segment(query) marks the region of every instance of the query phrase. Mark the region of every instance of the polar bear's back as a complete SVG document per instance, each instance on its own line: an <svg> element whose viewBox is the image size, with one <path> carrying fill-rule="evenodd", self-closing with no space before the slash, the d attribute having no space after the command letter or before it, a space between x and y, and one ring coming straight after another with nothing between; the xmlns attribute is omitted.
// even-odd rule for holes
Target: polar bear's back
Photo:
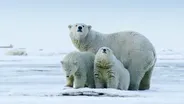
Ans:
<svg viewBox="0 0 184 104"><path fill-rule="evenodd" d="M105 41L108 47L109 47L113 50L116 57L127 67L127 64L131 56L133 51L141 51L140 55L135 57L140 58L147 55L148 56L150 56L150 59L147 61L151 60L155 60L153 59L151 59L157 57L155 56L156 54L155 49L152 44L146 37L141 34L137 32L131 31L122 31L124 32L120 32L109 34L104 35L106 41Z"/></svg>
<svg viewBox="0 0 184 104"><path fill-rule="evenodd" d="M154 49L152 44L146 37L139 33L134 31L121 31L123 32L118 32L110 34L105 35L106 37L106 39L108 43L105 44L108 44L114 47L114 46L118 46L114 44L122 45L124 49L125 48L126 48L130 50L135 49L153 50Z"/></svg>
<svg viewBox="0 0 184 104"><path fill-rule="evenodd" d="M92 66L94 62L94 57L95 57L93 53L89 52L84 52L75 51L68 53L63 59L63 61L67 63L68 64L67 67L73 67L73 64L71 63L76 63L77 61L77 67L80 67L81 70L88 69L87 67L92 67Z"/></svg>
<svg viewBox="0 0 184 104"><path fill-rule="evenodd" d="M79 61L90 65L94 63L94 60L95 54L90 52L80 52L80 59L78 59L82 61ZM82 64L82 63L81 62L81 64Z"/></svg>
<svg viewBox="0 0 184 104"><path fill-rule="evenodd" d="M94 57L95 57L94 53L88 52L84 52L75 51L71 52L64 57L64 60L67 61L73 62L76 61L81 65L83 65L85 63L86 64L90 64L94 61Z"/></svg>
<svg viewBox="0 0 184 104"><path fill-rule="evenodd" d="M114 51L115 56L116 56L119 60L121 55L122 56L126 59L127 59L128 53L133 50L141 50L146 51L143 53L147 54L146 52L150 51L154 54L156 54L155 51L155 49L152 43L143 35L135 31L122 31L113 33L105 34L100 33L93 30L94 31L91 31L89 35L92 36L96 35L97 37L95 38L91 37L88 41L92 41L90 39L93 39L93 45L90 46L92 47L88 49L94 48L92 49L96 50L93 52L96 53L100 47L105 46L109 47L110 48Z"/></svg>

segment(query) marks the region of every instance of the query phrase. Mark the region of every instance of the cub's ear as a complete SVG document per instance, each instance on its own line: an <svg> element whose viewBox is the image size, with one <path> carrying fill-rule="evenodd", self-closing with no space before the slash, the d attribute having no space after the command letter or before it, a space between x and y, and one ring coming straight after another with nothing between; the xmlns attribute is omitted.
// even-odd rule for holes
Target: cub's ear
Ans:
<svg viewBox="0 0 184 104"><path fill-rule="evenodd" d="M68 28L71 29L72 27L72 25L68 25Z"/></svg>
<svg viewBox="0 0 184 104"><path fill-rule="evenodd" d="M88 29L91 30L92 26L90 25L88 25Z"/></svg>

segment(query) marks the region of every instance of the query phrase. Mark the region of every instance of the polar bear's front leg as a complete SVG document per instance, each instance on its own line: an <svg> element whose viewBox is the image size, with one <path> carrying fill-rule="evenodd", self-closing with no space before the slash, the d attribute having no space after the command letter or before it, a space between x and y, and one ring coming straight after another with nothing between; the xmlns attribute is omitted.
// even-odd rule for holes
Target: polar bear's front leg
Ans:
<svg viewBox="0 0 184 104"><path fill-rule="evenodd" d="M107 86L107 88L113 88L117 89L118 87L118 81L117 77L119 76L115 76L115 73L111 70L109 70L108 73Z"/></svg>
<svg viewBox="0 0 184 104"><path fill-rule="evenodd" d="M95 87L98 88L104 88L103 83L99 80L101 79L95 78Z"/></svg>
<svg viewBox="0 0 184 104"><path fill-rule="evenodd" d="M85 73L82 73L76 72L74 78L74 88L76 89L80 88L84 88L86 83L87 77L87 76L83 74Z"/></svg>
<svg viewBox="0 0 184 104"><path fill-rule="evenodd" d="M67 82L66 85L68 87L73 87L73 83L74 79L73 76L69 76L71 77L66 77Z"/></svg>
<svg viewBox="0 0 184 104"><path fill-rule="evenodd" d="M95 87L98 88L104 88L103 83L101 82L99 73L96 71L94 71L94 75Z"/></svg>
<svg viewBox="0 0 184 104"><path fill-rule="evenodd" d="M111 78L107 80L107 88L112 88L117 89L118 88L118 84L116 83L118 83L115 78Z"/></svg>

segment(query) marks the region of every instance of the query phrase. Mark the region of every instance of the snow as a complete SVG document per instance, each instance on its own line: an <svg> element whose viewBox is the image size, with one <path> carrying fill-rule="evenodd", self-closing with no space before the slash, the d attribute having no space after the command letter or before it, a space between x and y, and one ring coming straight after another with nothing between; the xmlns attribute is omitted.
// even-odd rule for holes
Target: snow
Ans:
<svg viewBox="0 0 184 104"><path fill-rule="evenodd" d="M62 54L65 54L71 51L73 51L73 49L62 50L60 49L41 49L43 48L37 49L23 48L0 48L0 56L5 56L3 55L10 56L19 56L17 55L21 56L20 52L21 53L26 53L22 55L22 56L26 54L26 56L58 56Z"/></svg>
<svg viewBox="0 0 184 104"><path fill-rule="evenodd" d="M60 61L65 54L60 54L51 56L49 55L38 55L18 56L9 56L1 55L0 62L0 104L67 104L71 104L75 103L76 104L100 104L104 103L109 104L120 104L124 103L129 104L183 104L184 100L184 68L183 70L184 64L184 58L182 52L176 52L169 50L158 52L158 58L156 66L152 77L150 90L144 91L123 91L112 89L92 89L86 88L78 89L66 88L64 87L65 83L65 75L61 68Z"/></svg>

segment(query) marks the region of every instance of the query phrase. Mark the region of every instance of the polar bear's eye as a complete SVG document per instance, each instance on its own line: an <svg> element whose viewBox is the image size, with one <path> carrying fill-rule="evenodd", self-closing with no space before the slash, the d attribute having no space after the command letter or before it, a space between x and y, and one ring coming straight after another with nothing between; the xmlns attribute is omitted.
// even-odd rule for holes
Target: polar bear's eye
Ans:
<svg viewBox="0 0 184 104"><path fill-rule="evenodd" d="M83 26L84 28L84 25Z"/></svg>
<svg viewBox="0 0 184 104"><path fill-rule="evenodd" d="M76 26L77 28L77 25Z"/></svg>

